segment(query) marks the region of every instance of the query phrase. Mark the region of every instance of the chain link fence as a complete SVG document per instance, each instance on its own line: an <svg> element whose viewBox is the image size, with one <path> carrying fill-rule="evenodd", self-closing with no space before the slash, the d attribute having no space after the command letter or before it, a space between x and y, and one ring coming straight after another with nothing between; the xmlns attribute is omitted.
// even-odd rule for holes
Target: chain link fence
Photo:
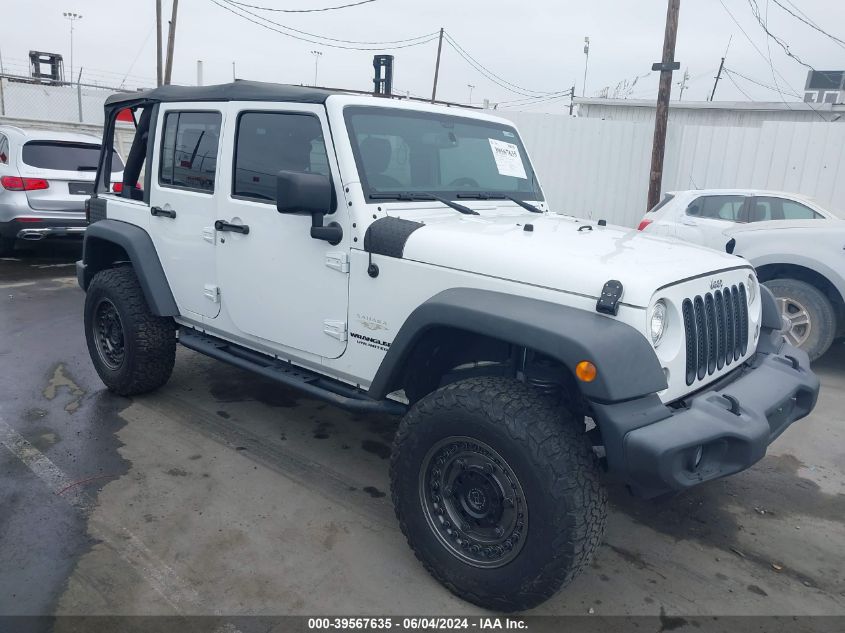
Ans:
<svg viewBox="0 0 845 633"><path fill-rule="evenodd" d="M102 126L104 114L103 106L107 97L116 92L126 92L126 90L95 84L61 82L45 82L22 76L3 74L0 78L0 117L61 123L82 123Z"/></svg>

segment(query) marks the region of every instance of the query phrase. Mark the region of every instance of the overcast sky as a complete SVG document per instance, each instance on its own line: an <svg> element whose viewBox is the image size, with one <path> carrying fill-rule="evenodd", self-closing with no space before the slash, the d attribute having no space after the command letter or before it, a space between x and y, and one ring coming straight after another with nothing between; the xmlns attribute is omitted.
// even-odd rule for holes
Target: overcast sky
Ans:
<svg viewBox="0 0 845 633"><path fill-rule="evenodd" d="M591 39L586 92L591 96L607 86L611 95L621 82L638 82L621 93L633 98L655 98L658 74L650 72L651 63L660 60L667 4L665 0L376 0L368 4L331 12L295 14L228 6L255 21L263 17L298 30L337 39L379 42L412 38L435 32L442 26L465 51L506 82L533 92L507 91L472 68L449 44L444 44L438 98L466 102L472 89L473 103L525 100L525 95L566 90L575 83L577 95L584 94L584 35ZM748 81L779 86L787 100L796 100L787 93L803 90L807 68L787 56L776 42L767 37L751 11L755 2L773 34L784 40L795 55L816 69L845 69L845 47L798 21L777 4L785 5L845 41L845 1L817 0L682 0L676 58L682 65L674 80L679 81L686 68L691 76L683 100L704 100L712 88L714 75L731 37L726 66L736 74L719 82L716 99L780 101L779 93ZM70 24L61 14L71 10L84 16L74 26L74 67L83 69L83 80L133 88L155 83L155 0L3 0L0 47L6 72L24 73L30 49L64 54L67 75L70 69ZM173 83L196 84L196 60L203 60L205 84L231 81L234 61L238 78L308 84L314 82L314 50L319 50L319 85L369 90L372 86L372 51L345 50L297 40L259 26L216 5L228 0L180 0ZM394 90L430 97L437 43L433 41L418 46L380 51L395 54ZM328 7L356 0L237 0L250 5L288 9ZM567 99L529 104L536 111L564 110ZM166 26L172 0L163 0ZM678 99L679 85L673 85L673 99Z"/></svg>

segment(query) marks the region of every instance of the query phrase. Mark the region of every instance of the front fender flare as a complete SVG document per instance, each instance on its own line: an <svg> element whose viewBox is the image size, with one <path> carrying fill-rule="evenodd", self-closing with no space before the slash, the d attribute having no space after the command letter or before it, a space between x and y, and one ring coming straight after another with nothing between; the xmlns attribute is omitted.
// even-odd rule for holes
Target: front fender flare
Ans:
<svg viewBox="0 0 845 633"><path fill-rule="evenodd" d="M122 221L106 219L90 224L85 233L82 260L77 263L77 278L81 287L86 290L96 273L116 263L111 255L113 251L108 247L112 244L119 246L126 253L138 279L146 300L153 314L160 316L177 316L179 311L152 240L148 233L141 227Z"/></svg>
<svg viewBox="0 0 845 633"><path fill-rule="evenodd" d="M615 402L651 394L667 388L667 382L654 350L642 334L627 324L597 313L545 301L486 290L454 288L443 291L424 302L409 315L391 344L369 389L369 396L379 399L398 388L407 362L415 345L426 332L437 327L448 327L495 338L516 345L536 350L558 360L573 372L578 362L585 360L592 362L598 369L596 379L591 383L578 382L585 397L598 402Z"/></svg>

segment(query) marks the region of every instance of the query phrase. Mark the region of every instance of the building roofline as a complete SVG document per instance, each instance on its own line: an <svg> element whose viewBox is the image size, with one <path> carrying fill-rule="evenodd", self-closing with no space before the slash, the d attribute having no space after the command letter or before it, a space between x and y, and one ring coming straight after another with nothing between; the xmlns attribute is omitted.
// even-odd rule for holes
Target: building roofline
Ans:
<svg viewBox="0 0 845 633"><path fill-rule="evenodd" d="M802 102L759 102L737 101L672 101L669 109L688 109L692 110L703 109L749 111L791 111L810 112L814 111L827 113L832 112L845 112L845 104L809 104ZM573 102L577 105L597 105L613 107L635 107L656 108L656 101L648 99L619 99L575 97Z"/></svg>

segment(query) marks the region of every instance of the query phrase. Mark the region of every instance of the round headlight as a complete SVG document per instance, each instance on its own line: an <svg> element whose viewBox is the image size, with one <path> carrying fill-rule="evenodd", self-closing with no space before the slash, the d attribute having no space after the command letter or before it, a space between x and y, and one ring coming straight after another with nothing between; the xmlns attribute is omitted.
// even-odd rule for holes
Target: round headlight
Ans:
<svg viewBox="0 0 845 633"><path fill-rule="evenodd" d="M749 274L747 281L747 300L750 305L755 301L757 294L757 279L753 274Z"/></svg>
<svg viewBox="0 0 845 633"><path fill-rule="evenodd" d="M655 347L659 344L663 336L665 329L667 314L667 308L665 303L662 299L657 301L652 309L650 324L650 331L652 342Z"/></svg>

